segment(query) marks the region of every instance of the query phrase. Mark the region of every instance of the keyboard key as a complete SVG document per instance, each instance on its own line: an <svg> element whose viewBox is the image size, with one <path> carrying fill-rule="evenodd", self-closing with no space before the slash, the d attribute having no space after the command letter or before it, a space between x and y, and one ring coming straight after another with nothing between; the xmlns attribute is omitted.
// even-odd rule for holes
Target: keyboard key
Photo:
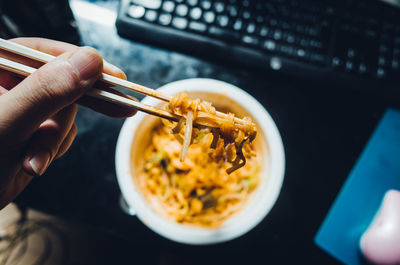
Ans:
<svg viewBox="0 0 400 265"><path fill-rule="evenodd" d="M289 30L291 26L290 25L289 23L285 22L283 22L281 26L283 28L281 29L288 30Z"/></svg>
<svg viewBox="0 0 400 265"><path fill-rule="evenodd" d="M381 44L379 48L379 52L383 54L384 53L388 52L389 49L387 45L383 44Z"/></svg>
<svg viewBox="0 0 400 265"><path fill-rule="evenodd" d="M256 18L256 22L260 24L262 24L264 21L264 17L260 15L257 15Z"/></svg>
<svg viewBox="0 0 400 265"><path fill-rule="evenodd" d="M205 32L207 28L206 25L206 24L198 22L193 21L189 23L189 28L192 30L199 32Z"/></svg>
<svg viewBox="0 0 400 265"><path fill-rule="evenodd" d="M229 18L225 15L219 15L217 18L218 25L222 27L226 27L227 26L229 22Z"/></svg>
<svg viewBox="0 0 400 265"><path fill-rule="evenodd" d="M198 4L198 0L187 0L187 3L191 6L196 6Z"/></svg>
<svg viewBox="0 0 400 265"><path fill-rule="evenodd" d="M142 18L145 13L145 8L141 6L135 5L131 5L128 10L128 15L133 18Z"/></svg>
<svg viewBox="0 0 400 265"><path fill-rule="evenodd" d="M310 40L309 44L312 48L321 49L323 48L323 46L322 42L315 40Z"/></svg>
<svg viewBox="0 0 400 265"><path fill-rule="evenodd" d="M345 65L346 72L347 71L352 71L354 67L354 66L353 62L349 61L347 61Z"/></svg>
<svg viewBox="0 0 400 265"><path fill-rule="evenodd" d="M176 14L180 16L186 16L188 13L188 6L187 6L183 4L179 4L176 8Z"/></svg>
<svg viewBox="0 0 400 265"><path fill-rule="evenodd" d="M386 62L385 58L380 56L378 59L378 65L381 66L385 66Z"/></svg>
<svg viewBox="0 0 400 265"><path fill-rule="evenodd" d="M255 36L244 35L242 38L242 42L243 42L250 45L254 45L254 46L258 45L259 41L258 38L254 37Z"/></svg>
<svg viewBox="0 0 400 265"><path fill-rule="evenodd" d="M290 16L290 12L289 11L286 7L282 6L281 6L278 11L279 11L281 17L288 17Z"/></svg>
<svg viewBox="0 0 400 265"><path fill-rule="evenodd" d="M295 28L295 30L299 33L304 33L305 31L305 27L302 25L297 25Z"/></svg>
<svg viewBox="0 0 400 265"><path fill-rule="evenodd" d="M335 13L335 9L333 7L329 6L327 8L326 6L325 12L329 15L331 15Z"/></svg>
<svg viewBox="0 0 400 265"><path fill-rule="evenodd" d="M309 57L311 61L313 61L317 63L323 63L325 62L325 58L322 54L316 53L311 53Z"/></svg>
<svg viewBox="0 0 400 265"><path fill-rule="evenodd" d="M214 12L210 11L208 11L204 13L203 18L205 22L210 24L214 22L215 18L215 16Z"/></svg>
<svg viewBox="0 0 400 265"><path fill-rule="evenodd" d="M378 67L377 72L376 74L378 78L384 78L386 76L386 72L383 68L379 68Z"/></svg>
<svg viewBox="0 0 400 265"><path fill-rule="evenodd" d="M272 57L270 61L270 65L271 69L278 71L279 70L282 68L282 62L280 58L276 57Z"/></svg>
<svg viewBox="0 0 400 265"><path fill-rule="evenodd" d="M236 32L221 28L213 26L209 28L209 34L219 38L222 39L229 41L233 40L237 40L240 38L240 34Z"/></svg>
<svg viewBox="0 0 400 265"><path fill-rule="evenodd" d="M131 3L134 4L142 6L148 9L159 9L161 7L162 1L160 0L131 0Z"/></svg>
<svg viewBox="0 0 400 265"><path fill-rule="evenodd" d="M399 62L400 61L394 60L392 62L392 68L395 69L399 69Z"/></svg>
<svg viewBox="0 0 400 265"><path fill-rule="evenodd" d="M197 7L193 8L190 12L190 16L193 20L197 20L201 18L202 14L202 12L201 8Z"/></svg>
<svg viewBox="0 0 400 265"><path fill-rule="evenodd" d="M263 11L263 4L261 2L257 2L255 6L255 9L258 11Z"/></svg>
<svg viewBox="0 0 400 265"><path fill-rule="evenodd" d="M267 3L266 2L265 7L267 11L270 15L275 14L276 14L276 9L272 3Z"/></svg>
<svg viewBox="0 0 400 265"><path fill-rule="evenodd" d="M350 58L354 58L355 56L355 50L353 49L348 49L347 53L347 57Z"/></svg>
<svg viewBox="0 0 400 265"><path fill-rule="evenodd" d="M247 33L252 34L255 32L256 27L254 23L250 23L248 24L246 29Z"/></svg>
<svg viewBox="0 0 400 265"><path fill-rule="evenodd" d="M156 21L157 17L157 12L153 10L147 10L147 11L144 17L147 21L152 22Z"/></svg>
<svg viewBox="0 0 400 265"><path fill-rule="evenodd" d="M221 13L223 12L225 8L225 4L222 2L215 2L214 4L214 8L217 13Z"/></svg>
<svg viewBox="0 0 400 265"><path fill-rule="evenodd" d="M170 24L172 18L170 14L169 14L163 13L165 14L161 14L159 17L159 23L162 25L166 26Z"/></svg>
<svg viewBox="0 0 400 265"><path fill-rule="evenodd" d="M242 12L242 18L246 20L249 19L250 19L251 15L249 11L246 10Z"/></svg>
<svg viewBox="0 0 400 265"><path fill-rule="evenodd" d="M184 18L179 17L175 17L172 21L172 25L177 28L182 30L186 28L188 23L188 21Z"/></svg>
<svg viewBox="0 0 400 265"><path fill-rule="evenodd" d="M306 34L310 35L310 36L314 37L318 36L318 30L316 28L312 27L308 27L307 29L306 27Z"/></svg>
<svg viewBox="0 0 400 265"><path fill-rule="evenodd" d="M233 25L233 29L237 31L240 31L242 29L243 23L241 19L237 19Z"/></svg>
<svg viewBox="0 0 400 265"><path fill-rule="evenodd" d="M163 4L162 8L164 12L171 13L172 13L175 7L175 3L171 1L165 1Z"/></svg>
<svg viewBox="0 0 400 265"><path fill-rule="evenodd" d="M265 48L270 51L274 51L276 48L276 43L274 41L270 40L266 40L264 43L263 47L264 45L264 49Z"/></svg>
<svg viewBox="0 0 400 265"><path fill-rule="evenodd" d="M287 34L285 34L284 38L286 42L291 44L295 42L295 36L289 33Z"/></svg>
<svg viewBox="0 0 400 265"><path fill-rule="evenodd" d="M324 18L321 24L323 28L325 28L329 27L331 23L330 22L329 20L325 19Z"/></svg>
<svg viewBox="0 0 400 265"><path fill-rule="evenodd" d="M269 22L272 27L276 27L278 25L278 21L275 19L273 18L269 20Z"/></svg>
<svg viewBox="0 0 400 265"><path fill-rule="evenodd" d="M363 63L362 62L359 66L359 69L358 70L360 74L364 74L367 73L367 66Z"/></svg>
<svg viewBox="0 0 400 265"><path fill-rule="evenodd" d="M269 31L267 27L263 26L260 28L259 34L262 38L263 37L267 36Z"/></svg>
<svg viewBox="0 0 400 265"><path fill-rule="evenodd" d="M377 31L369 29L366 29L364 33L367 38L376 38L377 36Z"/></svg>
<svg viewBox="0 0 400 265"><path fill-rule="evenodd" d="M279 48L280 52L284 54L289 56L293 56L295 52L295 49L294 51L293 47L286 45L281 45Z"/></svg>
<svg viewBox="0 0 400 265"><path fill-rule="evenodd" d="M201 7L205 10L207 10L211 8L211 1L207 0L203 0L201 3Z"/></svg>
<svg viewBox="0 0 400 265"><path fill-rule="evenodd" d="M273 38L276 40L280 40L282 37L282 32L280 30L276 30L273 35Z"/></svg>
<svg viewBox="0 0 400 265"><path fill-rule="evenodd" d="M336 68L337 67L338 67L342 64L341 60L337 57L333 57L332 62L332 66Z"/></svg>
<svg viewBox="0 0 400 265"><path fill-rule="evenodd" d="M301 39L300 41L300 45L304 47L308 47L309 45L309 40L307 39Z"/></svg>
<svg viewBox="0 0 400 265"><path fill-rule="evenodd" d="M306 51L302 49L297 49L296 54L298 57L305 57L306 55Z"/></svg>
<svg viewBox="0 0 400 265"><path fill-rule="evenodd" d="M237 17L238 15L238 7L233 5L228 5L227 8L228 14L232 17Z"/></svg>

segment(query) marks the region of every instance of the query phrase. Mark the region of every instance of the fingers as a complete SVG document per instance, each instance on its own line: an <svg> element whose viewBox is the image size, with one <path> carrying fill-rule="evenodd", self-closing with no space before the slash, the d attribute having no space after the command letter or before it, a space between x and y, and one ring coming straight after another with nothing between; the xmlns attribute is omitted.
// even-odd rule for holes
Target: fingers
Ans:
<svg viewBox="0 0 400 265"><path fill-rule="evenodd" d="M39 69L11 90L0 97L0 124L6 124L9 130L8 132L16 137L27 138L47 119L68 105L72 104L87 91L98 78L102 70L102 58L96 50L87 47L83 47L75 50L74 52L67 52Z"/></svg>
<svg viewBox="0 0 400 265"><path fill-rule="evenodd" d="M54 56L58 56L66 52L70 52L74 51L80 47L67 43L48 39L38 38L16 38L9 40L16 43L50 54ZM0 50L0 55L5 58L18 61L18 62L23 63L36 68L42 65L44 63L36 62L33 60L24 58L20 56L11 54L5 51ZM119 78L126 79L125 73L120 69L104 60L103 65L104 69L103 70L104 73L112 75Z"/></svg>
<svg viewBox="0 0 400 265"><path fill-rule="evenodd" d="M72 144L77 134L77 128L76 124L73 124L69 132L60 146L57 154L55 158L55 159L59 158L65 154Z"/></svg>
<svg viewBox="0 0 400 265"><path fill-rule="evenodd" d="M33 49L38 50L43 52L54 56L58 56L66 52L73 52L80 47L74 45L58 41L46 39L38 38L15 38L8 41L14 42ZM27 58L23 56L12 53L4 50L0 50L0 56L7 59L11 60L30 66L34 68L38 68L45 63L41 62Z"/></svg>
<svg viewBox="0 0 400 265"><path fill-rule="evenodd" d="M0 193L0 209L4 208L5 206L16 198L18 194L20 194L23 190L29 183L32 179L34 175L29 175L24 172L20 170L16 175L15 177L10 178L7 182L3 183L2 184L2 189Z"/></svg>
<svg viewBox="0 0 400 265"><path fill-rule="evenodd" d="M84 96L77 101L82 105L101 113L107 115L111 117L118 118L128 117L132 116L136 114L137 110L131 108L126 106L119 105L92 97L88 96ZM135 97L128 96L114 89L110 88L101 88L103 90L117 94L121 96L129 98L129 99L137 101Z"/></svg>
<svg viewBox="0 0 400 265"><path fill-rule="evenodd" d="M104 69L103 67L103 72L110 75L126 80L127 78L125 74L122 70L106 61L105 59L103 62Z"/></svg>
<svg viewBox="0 0 400 265"><path fill-rule="evenodd" d="M0 96L6 93L7 91L8 93L8 90L1 86L0 87Z"/></svg>
<svg viewBox="0 0 400 265"><path fill-rule="evenodd" d="M14 39L10 39L10 41L44 52L50 54L54 56L58 56L66 52L73 52L80 47L74 45L58 41L46 39L38 38L16 38ZM37 68L41 67L43 63L18 55L13 54L4 50L0 50L0 57L6 58L32 67ZM2 86L9 90L21 82L22 78L14 74L7 72L9 71L0 70L0 86ZM116 77L121 78L126 80L126 75L122 70L115 66L104 60L103 61L103 72L107 74L112 75Z"/></svg>
<svg viewBox="0 0 400 265"><path fill-rule="evenodd" d="M59 112L50 119L49 119L44 122L33 136L28 146L23 163L23 169L28 173L34 175L42 175L50 164L56 157L60 151L65 152L68 148L75 136L76 132L76 127L73 122L77 111L77 105L73 104Z"/></svg>
<svg viewBox="0 0 400 265"><path fill-rule="evenodd" d="M42 51L42 52L50 54L54 56L57 56L64 53L69 51L73 51L78 48L78 46L71 44L59 41L41 38L32 38L26 37L28 38L18 38L10 39L10 41L29 47L36 50Z"/></svg>

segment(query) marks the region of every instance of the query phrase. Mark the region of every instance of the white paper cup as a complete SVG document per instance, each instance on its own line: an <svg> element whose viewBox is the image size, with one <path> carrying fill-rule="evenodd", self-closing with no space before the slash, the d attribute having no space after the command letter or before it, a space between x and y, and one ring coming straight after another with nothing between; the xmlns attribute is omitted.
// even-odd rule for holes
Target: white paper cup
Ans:
<svg viewBox="0 0 400 265"><path fill-rule="evenodd" d="M136 115L126 120L119 134L116 151L116 170L118 182L123 196L130 210L134 210L138 218L153 231L171 240L183 243L197 245L218 243L234 239L244 234L261 222L271 209L278 198L284 177L285 161L283 145L280 135L274 122L269 114L259 102L240 88L224 82L210 79L195 78L173 82L163 86L159 90L166 94L173 95L179 92L188 91L191 96L202 97L215 103L217 109L228 108L239 114L250 116L258 126L256 149L261 150L262 160L261 180L258 186L252 193L243 208L237 213L230 217L218 228L200 228L174 222L156 213L143 196L133 177L135 170L130 159L140 159L143 153L139 146L142 141L141 138L149 137L146 128L150 129L152 117L140 112ZM142 103L158 107L160 101L150 97L144 97ZM138 146L137 151L134 146Z"/></svg>

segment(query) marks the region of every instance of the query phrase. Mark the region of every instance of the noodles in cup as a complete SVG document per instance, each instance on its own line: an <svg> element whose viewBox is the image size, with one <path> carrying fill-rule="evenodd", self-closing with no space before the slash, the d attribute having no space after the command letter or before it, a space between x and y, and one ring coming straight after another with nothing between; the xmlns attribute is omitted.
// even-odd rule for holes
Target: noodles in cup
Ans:
<svg viewBox="0 0 400 265"><path fill-rule="evenodd" d="M256 136L256 127L249 117L244 117L244 124L235 124L233 113L228 113L228 119L218 119L216 116L216 111L209 101L200 101L200 99L190 99L187 92L181 92L174 96L167 107L172 113L181 115L187 117L181 119L173 129L173 133L178 134L184 129L182 125L185 121L184 140L180 158L183 161L186 155L188 147L192 138L193 121L200 119L204 122L215 125L211 130L207 127L200 127L200 135L211 132L213 136L213 140L209 148L216 149L213 155L214 159L219 160L224 157L226 161L232 163L232 167L227 169L227 173L229 174L242 167L246 164L246 158L243 153L243 148L252 142ZM201 112L202 116L197 115Z"/></svg>
<svg viewBox="0 0 400 265"><path fill-rule="evenodd" d="M219 128L199 127L193 127L193 121L200 119L211 123L216 121L208 118L207 114L215 115L215 108L208 102L190 99L185 92L176 95L171 101L167 108L171 112L179 114L186 118L174 123L164 120L160 121L152 128L150 137L151 141L145 149L144 154L144 163L141 171L135 177L142 193L155 211L169 219L185 224L206 227L217 227L244 205L249 195L257 186L259 182L260 165L254 151L253 141L256 133L255 126L248 117L243 119L247 122L239 129L234 123L234 114L229 114L229 120L218 124Z"/></svg>

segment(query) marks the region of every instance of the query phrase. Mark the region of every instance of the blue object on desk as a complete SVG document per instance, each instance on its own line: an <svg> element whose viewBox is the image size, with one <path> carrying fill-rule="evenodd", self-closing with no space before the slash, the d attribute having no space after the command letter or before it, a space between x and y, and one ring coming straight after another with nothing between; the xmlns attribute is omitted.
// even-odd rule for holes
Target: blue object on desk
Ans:
<svg viewBox="0 0 400 265"><path fill-rule="evenodd" d="M359 241L363 233L368 227L380 206L385 193L390 189L395 189L400 190L400 111L389 109L386 112L357 162L340 192L318 232L315 238L315 243L321 248L342 262L349 265L356 265L364 263L362 255L359 249Z"/></svg>

